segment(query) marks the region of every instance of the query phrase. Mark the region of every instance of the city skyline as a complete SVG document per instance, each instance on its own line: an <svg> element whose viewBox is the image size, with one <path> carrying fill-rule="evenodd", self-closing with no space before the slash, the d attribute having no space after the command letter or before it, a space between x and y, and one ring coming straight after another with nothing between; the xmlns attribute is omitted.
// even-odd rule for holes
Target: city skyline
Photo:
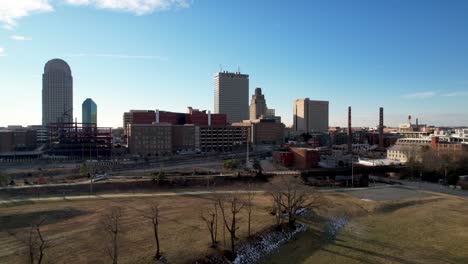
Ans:
<svg viewBox="0 0 468 264"><path fill-rule="evenodd" d="M196 108L212 110L213 100L212 75L221 69L235 72L239 66L242 72L250 76L249 97L256 87L261 87L269 102L288 126L292 124L292 103L295 99L308 97L312 100L325 100L330 102L330 125L346 126L347 106L353 106L353 126L378 126L378 107L383 106L386 112L385 125L392 126L405 123L408 115L419 118L420 123L438 125L468 125L468 60L468 37L464 33L468 4L461 1L454 1L449 5L432 1L377 3L366 1L351 4L343 1L332 3L297 1L295 5L287 5L271 2L210 3L201 1L154 1L161 3L178 3L174 5L156 5L145 11L126 7L116 8L92 5L95 1L44 1L44 5L28 10L26 6L2 4L0 8L0 22L4 28L0 28L0 86L4 95L0 100L4 110L0 115L0 126L15 125L36 125L41 123L41 75L44 63L53 58L63 58L73 70L74 90L74 105L78 107L85 98L91 97L100 103L98 115L103 126L122 127L121 114L129 109L163 109L182 112L190 105ZM75 106L74 117L81 117L81 111ZM114 26L121 20L126 22L124 26ZM90 31L86 22L92 23L95 27ZM213 30L219 31L216 37L210 36ZM72 2L83 4L79 6L68 4ZM19 105L16 99L25 97Z"/></svg>

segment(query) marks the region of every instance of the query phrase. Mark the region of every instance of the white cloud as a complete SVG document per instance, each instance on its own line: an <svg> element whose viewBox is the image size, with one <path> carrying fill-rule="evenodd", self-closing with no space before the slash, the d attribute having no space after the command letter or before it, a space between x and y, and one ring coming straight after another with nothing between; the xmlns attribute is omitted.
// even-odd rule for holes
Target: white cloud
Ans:
<svg viewBox="0 0 468 264"><path fill-rule="evenodd" d="M443 94L442 95L442 96L449 97L465 96L468 96L468 91L457 91L455 92L451 92Z"/></svg>
<svg viewBox="0 0 468 264"><path fill-rule="evenodd" d="M139 55L119 54L98 53L81 53L77 54L71 54L64 56L67 57L98 57L105 58L126 59L138 59L157 60L165 61L169 60L165 57L150 55Z"/></svg>
<svg viewBox="0 0 468 264"><path fill-rule="evenodd" d="M405 98L430 98L435 96L436 94L436 93L432 91L429 91L425 92L421 92L409 94L404 95Z"/></svg>
<svg viewBox="0 0 468 264"><path fill-rule="evenodd" d="M151 13L157 11L161 11L176 7L180 7L185 8L189 7L192 1L190 0L64 0L68 3L74 5L92 5L100 9L107 9L128 12L133 13L137 15L142 15Z"/></svg>
<svg viewBox="0 0 468 264"><path fill-rule="evenodd" d="M68 3L74 5L88 5L90 2L90 0L64 0Z"/></svg>
<svg viewBox="0 0 468 264"><path fill-rule="evenodd" d="M73 6L93 6L99 9L107 9L132 13L138 15L144 15L158 11L162 11L174 8L186 8L190 6L193 0L0 0L0 22L3 22L3 29L12 30L16 27L18 19L37 13L51 12L55 10L51 4L52 3L61 1Z"/></svg>
<svg viewBox="0 0 468 264"><path fill-rule="evenodd" d="M12 35L11 38L11 39L19 41L28 41L33 39L30 37L16 35Z"/></svg>
<svg viewBox="0 0 468 264"><path fill-rule="evenodd" d="M4 50L1 46L0 49L0 57L6 56L6 53L5 55Z"/></svg>
<svg viewBox="0 0 468 264"><path fill-rule="evenodd" d="M0 22L4 22L3 28L11 30L17 25L17 19L36 13L49 12L53 11L53 7L50 5L49 0L2 0L0 4Z"/></svg>

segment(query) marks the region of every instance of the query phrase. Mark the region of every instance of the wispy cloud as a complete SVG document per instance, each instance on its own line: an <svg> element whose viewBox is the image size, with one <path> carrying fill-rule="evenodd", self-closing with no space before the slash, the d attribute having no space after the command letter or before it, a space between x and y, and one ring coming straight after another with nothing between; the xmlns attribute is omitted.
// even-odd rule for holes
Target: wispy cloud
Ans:
<svg viewBox="0 0 468 264"><path fill-rule="evenodd" d="M169 59L168 58L160 56L148 55L139 55L119 54L98 53L79 53L77 54L69 54L65 56L68 57L99 57L104 58L125 59L138 59L155 60L166 61Z"/></svg>
<svg viewBox="0 0 468 264"><path fill-rule="evenodd" d="M11 38L11 39L19 41L28 41L33 39L30 37L16 35L12 35Z"/></svg>
<svg viewBox="0 0 468 264"><path fill-rule="evenodd" d="M181 8L185 8L189 7L192 2L191 0L64 0L68 3L72 5L81 5L79 6L87 5L94 6L100 9L106 9L122 11L133 13L137 15L142 15L152 13L156 11L162 11L177 7Z"/></svg>
<svg viewBox="0 0 468 264"><path fill-rule="evenodd" d="M3 28L10 30L13 30L17 24L18 19L32 14L39 13L50 12L54 10L52 6L50 5L49 0L2 0L0 4L0 22L4 22Z"/></svg>
<svg viewBox="0 0 468 264"><path fill-rule="evenodd" d="M0 57L6 56L6 54L4 52L4 48L0 47Z"/></svg>
<svg viewBox="0 0 468 264"><path fill-rule="evenodd" d="M436 93L432 91L428 91L426 92L420 92L408 94L406 94L402 97L409 98L421 98L419 99L426 98L430 98L436 96Z"/></svg>
<svg viewBox="0 0 468 264"><path fill-rule="evenodd" d="M468 96L468 91L454 91L456 92L451 92L443 94L442 95L442 96L449 97L467 96Z"/></svg>
<svg viewBox="0 0 468 264"><path fill-rule="evenodd" d="M42 13L55 11L51 3L63 2L72 6L94 6L94 8L120 11L132 13L136 15L143 15L152 13L158 11L164 11L173 8L187 8L192 4L193 0L0 0L0 22L3 22L3 29L12 30L17 26L17 20L24 17L37 13Z"/></svg>

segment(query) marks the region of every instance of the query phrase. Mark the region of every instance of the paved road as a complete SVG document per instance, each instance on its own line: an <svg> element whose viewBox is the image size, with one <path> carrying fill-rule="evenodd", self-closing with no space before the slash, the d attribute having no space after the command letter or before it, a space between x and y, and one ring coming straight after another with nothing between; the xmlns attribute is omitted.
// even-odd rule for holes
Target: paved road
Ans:
<svg viewBox="0 0 468 264"><path fill-rule="evenodd" d="M461 197L468 198L468 191L464 190L452 189L447 186L433 183L426 182L410 181L406 180L390 179L394 182L398 182L402 184L401 186L417 190L419 189L421 190L440 193L458 196ZM374 176L369 177L372 179L379 180L388 180L388 178L385 178Z"/></svg>

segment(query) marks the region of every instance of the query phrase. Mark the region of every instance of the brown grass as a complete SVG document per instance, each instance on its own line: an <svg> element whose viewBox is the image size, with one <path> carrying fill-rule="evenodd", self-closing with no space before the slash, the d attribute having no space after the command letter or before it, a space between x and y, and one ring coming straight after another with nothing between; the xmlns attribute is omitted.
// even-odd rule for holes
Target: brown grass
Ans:
<svg viewBox="0 0 468 264"><path fill-rule="evenodd" d="M3 207L0 212L0 258L2 263L27 263L25 244L19 241L26 239L30 223L42 216L46 216L47 220L43 230L45 236L50 240L51 246L46 253L45 263L108 263L109 259L105 252L106 239L99 222L102 215L109 208L113 206L120 206L124 208L123 228L124 232L121 239L121 263L151 263L155 244L150 221L142 216L147 211L151 203L156 202L160 204L162 217L160 227L160 235L162 254L172 263L185 263L215 252L210 247L210 238L204 222L200 218L200 209L211 206L214 196L192 197L177 196L160 198L133 198L123 199L41 203L22 205L11 207ZM268 196L262 195L256 195L252 226L254 233L272 225L274 219L268 212L270 201ZM247 230L245 212L242 212L242 225L239 232L241 240L245 238ZM222 228L217 238L223 246ZM226 234L226 244L230 240Z"/></svg>
<svg viewBox="0 0 468 264"><path fill-rule="evenodd" d="M266 258L263 263L388 263L402 263L406 264L427 263L468 263L468 204L466 199L439 195L440 196L417 199L409 199L396 202L375 203L374 208L368 208L368 213L357 213L335 239L325 239L323 228L313 228L281 248L278 252Z"/></svg>

